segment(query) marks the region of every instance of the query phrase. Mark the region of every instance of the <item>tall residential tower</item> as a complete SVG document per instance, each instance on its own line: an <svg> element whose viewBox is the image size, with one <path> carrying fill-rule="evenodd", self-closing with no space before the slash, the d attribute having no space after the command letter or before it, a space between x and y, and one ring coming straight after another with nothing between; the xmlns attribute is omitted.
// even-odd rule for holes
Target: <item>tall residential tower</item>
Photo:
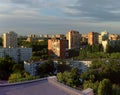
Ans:
<svg viewBox="0 0 120 95"><path fill-rule="evenodd" d="M14 48L18 46L17 41L17 34L15 32L11 31L12 32L4 33L3 36L3 47L6 48Z"/></svg>
<svg viewBox="0 0 120 95"><path fill-rule="evenodd" d="M99 33L95 32L89 32L88 35L88 44L91 45L98 44L98 39Z"/></svg>
<svg viewBox="0 0 120 95"><path fill-rule="evenodd" d="M73 30L70 31L66 33L66 38L68 41L68 49L79 49L80 47L81 34L78 33L80 32Z"/></svg>
<svg viewBox="0 0 120 95"><path fill-rule="evenodd" d="M55 58L66 58L66 48L67 40L65 39L55 38L51 38L53 39L49 39L48 42L48 51L49 55Z"/></svg>

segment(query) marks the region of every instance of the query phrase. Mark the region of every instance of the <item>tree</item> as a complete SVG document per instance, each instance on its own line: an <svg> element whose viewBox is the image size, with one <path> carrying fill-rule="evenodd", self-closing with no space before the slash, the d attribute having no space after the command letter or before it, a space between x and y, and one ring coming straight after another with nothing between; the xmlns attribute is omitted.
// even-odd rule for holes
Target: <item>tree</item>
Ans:
<svg viewBox="0 0 120 95"><path fill-rule="evenodd" d="M48 61L42 64L37 67L37 75L41 76L42 77L50 75L54 75L54 73L56 69L55 69L53 61L50 59Z"/></svg>
<svg viewBox="0 0 120 95"><path fill-rule="evenodd" d="M109 79L103 79L100 83L98 89L98 95L111 95L112 87Z"/></svg>
<svg viewBox="0 0 120 95"><path fill-rule="evenodd" d="M20 72L24 71L24 66L21 64L14 64L12 69L14 73L15 72Z"/></svg>
<svg viewBox="0 0 120 95"><path fill-rule="evenodd" d="M113 84L112 87L112 95L120 95L120 89L119 85Z"/></svg>
<svg viewBox="0 0 120 95"><path fill-rule="evenodd" d="M11 74L8 80L9 83L13 82L17 82L21 77L22 79L22 77L21 73L15 73Z"/></svg>
<svg viewBox="0 0 120 95"><path fill-rule="evenodd" d="M63 74L61 72L57 74L57 78L59 82L64 83L65 82Z"/></svg>
<svg viewBox="0 0 120 95"><path fill-rule="evenodd" d="M74 80L73 83L74 84L77 86L80 85L81 81L79 80L80 78L79 69L77 68L72 68L71 73L72 79Z"/></svg>
<svg viewBox="0 0 120 95"><path fill-rule="evenodd" d="M94 45L91 46L92 50L92 52L99 52L99 45L94 44Z"/></svg>
<svg viewBox="0 0 120 95"><path fill-rule="evenodd" d="M59 62L57 65L57 72L62 72L62 73L66 71L70 71L71 69L71 67L65 63L60 64Z"/></svg>
<svg viewBox="0 0 120 95"><path fill-rule="evenodd" d="M7 80L10 75L13 71L12 69L14 65L15 64L17 64L15 62L10 59L12 58L7 57L5 58L1 58L0 61L0 79Z"/></svg>
<svg viewBox="0 0 120 95"><path fill-rule="evenodd" d="M95 95L97 95L98 88L99 84L99 82L97 80L95 83L90 80L88 81L84 81L83 85L83 89L92 88L94 91Z"/></svg>
<svg viewBox="0 0 120 95"><path fill-rule="evenodd" d="M72 87L74 86L73 81L74 81L72 77L72 73L67 71L66 70L63 74L65 80L65 84Z"/></svg>
<svg viewBox="0 0 120 95"><path fill-rule="evenodd" d="M66 71L63 73L61 73L61 72L57 74L57 77L58 81L59 81L67 85L75 88L75 87L79 86L81 82L80 83L78 69L76 68L74 68L70 71Z"/></svg>

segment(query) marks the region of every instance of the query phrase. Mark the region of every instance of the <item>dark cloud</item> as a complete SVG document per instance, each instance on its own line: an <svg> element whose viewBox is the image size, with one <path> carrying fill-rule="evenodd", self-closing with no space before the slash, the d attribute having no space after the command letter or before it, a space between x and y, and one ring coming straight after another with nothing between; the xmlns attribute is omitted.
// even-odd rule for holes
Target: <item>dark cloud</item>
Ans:
<svg viewBox="0 0 120 95"><path fill-rule="evenodd" d="M70 10L74 10L79 12L74 14L67 12L69 13L65 13L70 15L68 16L83 17L88 17L96 20L103 21L120 21L120 14L119 10L120 12L120 8L119 4L120 6L120 1L118 0L78 0L75 5L66 7L70 9Z"/></svg>

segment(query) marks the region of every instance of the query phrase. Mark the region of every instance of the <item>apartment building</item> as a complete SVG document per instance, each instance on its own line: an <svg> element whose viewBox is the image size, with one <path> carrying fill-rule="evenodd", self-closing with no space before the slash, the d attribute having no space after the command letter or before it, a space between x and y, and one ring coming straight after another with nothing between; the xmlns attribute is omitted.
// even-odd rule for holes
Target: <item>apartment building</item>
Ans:
<svg viewBox="0 0 120 95"><path fill-rule="evenodd" d="M55 58L65 58L66 56L66 52L67 40L65 39L55 38L51 38L53 39L49 39L48 42L48 51L49 55Z"/></svg>
<svg viewBox="0 0 120 95"><path fill-rule="evenodd" d="M98 38L99 34L96 32L89 32L88 35L88 43L89 45L98 44Z"/></svg>
<svg viewBox="0 0 120 95"><path fill-rule="evenodd" d="M14 48L18 46L17 42L18 44L17 39L17 34L15 32L11 31L7 33L4 33L3 36L3 47L6 48Z"/></svg>
<svg viewBox="0 0 120 95"><path fill-rule="evenodd" d="M66 38L68 41L68 49L79 49L80 47L81 35L78 31L72 30L70 32L69 30L66 34Z"/></svg>
<svg viewBox="0 0 120 95"><path fill-rule="evenodd" d="M8 56L12 58L12 60L15 60L13 61L18 62L28 60L31 58L32 54L32 48L0 48L0 58L5 58L3 57Z"/></svg>
<svg viewBox="0 0 120 95"><path fill-rule="evenodd" d="M44 62L40 61L42 62L38 61L36 62L30 61L24 61L24 67L25 71L27 71L30 75L35 76L36 74L37 69L36 68L42 64L46 63Z"/></svg>
<svg viewBox="0 0 120 95"><path fill-rule="evenodd" d="M99 36L99 44L102 44L102 41L104 41L108 40L109 34L107 31L102 31Z"/></svg>
<svg viewBox="0 0 120 95"><path fill-rule="evenodd" d="M115 34L109 34L109 40L118 40L119 39L119 35Z"/></svg>

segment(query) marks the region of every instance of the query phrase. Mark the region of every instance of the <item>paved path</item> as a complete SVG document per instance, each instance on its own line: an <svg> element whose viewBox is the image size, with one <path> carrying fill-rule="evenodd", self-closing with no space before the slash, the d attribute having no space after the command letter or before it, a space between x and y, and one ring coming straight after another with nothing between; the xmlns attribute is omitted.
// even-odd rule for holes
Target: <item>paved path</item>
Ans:
<svg viewBox="0 0 120 95"><path fill-rule="evenodd" d="M49 80L44 80L35 82L31 83L23 84L8 86L0 87L0 95L70 95L68 93L62 90L61 89L54 86L47 81Z"/></svg>

